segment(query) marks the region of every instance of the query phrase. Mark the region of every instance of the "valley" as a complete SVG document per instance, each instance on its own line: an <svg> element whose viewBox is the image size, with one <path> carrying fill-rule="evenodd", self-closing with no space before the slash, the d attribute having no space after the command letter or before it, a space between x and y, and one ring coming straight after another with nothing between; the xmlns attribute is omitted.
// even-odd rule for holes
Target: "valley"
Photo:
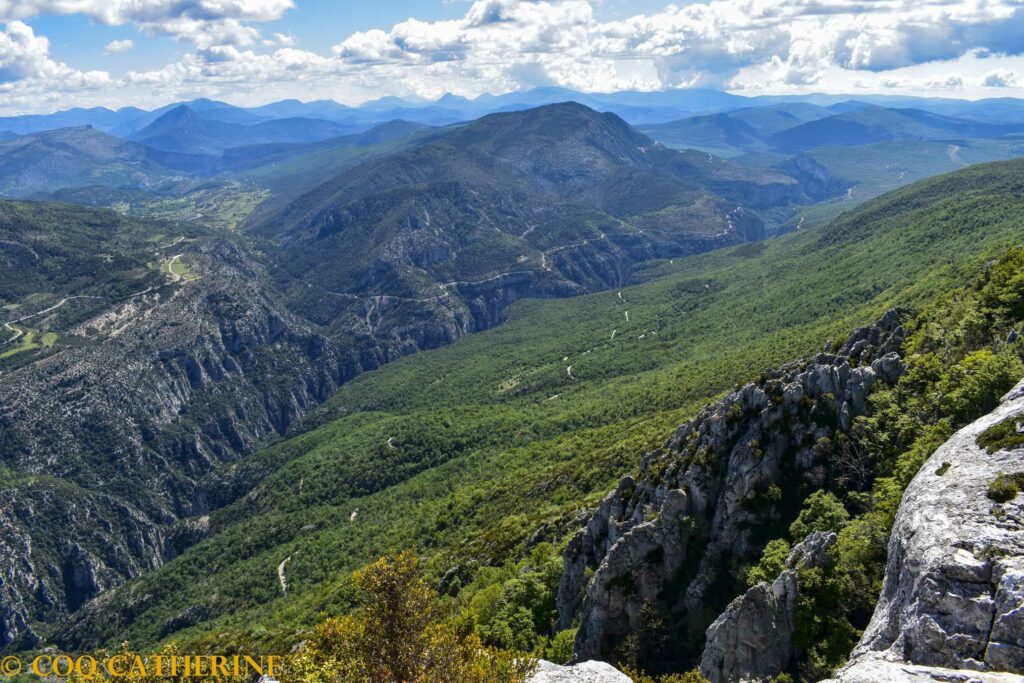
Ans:
<svg viewBox="0 0 1024 683"><path fill-rule="evenodd" d="M315 604L337 587L320 583L344 556L353 567L390 548L378 539L396 539L394 548L440 541L454 553L442 566L487 565L506 557L532 529L564 527L587 496L600 495L645 449L654 448L675 423L705 400L750 375L751 368L804 355L891 305L921 302L973 270L1015 239L1017 208L995 209L984 231L948 232L931 222L932 213L948 206L947 185L937 183L919 190L927 202L905 214L899 195L866 216L858 213L826 233L804 232L767 243L760 255L749 257L741 247L675 261L676 273L621 292L630 303L631 325L623 329L623 308L617 292L529 305L496 330L469 337L449 348L398 361L343 386L303 424L324 424L211 477L221 487L228 476L259 483L250 495L210 517L210 538L133 589L113 593L94 607L98 618L79 628L93 634L117 612L116 630L158 629L181 613L183 594L209 609L205 596L215 591L230 606L252 602L255 612L223 617L216 630L266 619L265 629L283 620L275 611ZM175 583L166 607L137 620L126 606L135 590L151 594L148 581L167 582L178 571L189 577L211 557L234 558L214 585ZM253 546L251 556L226 551L239 538L267 538L272 527L281 548ZM930 244L917 266L896 269L887 261L915 244ZM836 237L873 219L878 227L854 250ZM288 566L289 599L279 606L276 569L284 557L293 557ZM545 503L526 516L516 513L530 489ZM976 254L971 259L934 268L949 251ZM456 528L439 533L431 519L464 519ZM416 526L396 511L418 508ZM973 200L983 204L1002 193L989 177L993 194ZM429 424L437 424L436 444L426 441ZM1009 167L1001 182L1015 183L1015 167ZM849 279L835 273L835 262L850 270ZM670 324L672 310L686 311L680 322ZM833 249L836 255L826 268L820 257ZM141 630L136 638L151 639L160 631ZM767 301L762 282L776 282ZM807 278L827 278L811 287ZM620 333L609 343L609 328Z"/></svg>
<svg viewBox="0 0 1024 683"><path fill-rule="evenodd" d="M845 494L829 459L787 470L810 451L802 437L745 447L776 427L758 422L760 405L724 422L729 407L818 373L872 371L880 397L900 392L926 344L944 345L942 378L987 346L1012 363L1016 284L999 291L1013 311L953 333L927 315L971 295L1023 240L1024 111L982 121L976 110L943 113L862 103L744 102L693 92L717 103L683 119L679 103L643 107L628 98L584 98L540 89L528 103L454 102L394 108L287 102L249 110L201 99L156 110L83 114L75 128L47 129L43 117L0 123L20 134L0 143L0 322L0 650L13 652L51 645L76 652L131 643L212 652L288 652L318 621L349 612L357 601L352 573L383 556L414 548L442 604L492 647L541 652L564 630L582 655L663 674L701 667L705 630L746 587L745 576L818 490ZM814 393L779 420L837 445L882 410L861 394L843 416L840 387ZM745 477L762 477L742 491L744 522L717 522L730 500L709 459L716 448ZM711 548L692 563L674 562L668 530L685 518L715 527L692 532ZM866 473L842 500L847 517L872 514L884 472ZM660 648L635 645L647 605L679 628ZM671 476L692 496L718 501L687 517L661 480ZM637 551L617 566L612 541L636 528ZM853 353L862 327L891 357ZM946 414L942 429L980 414ZM511 612L520 579L532 591ZM810 672L802 651L784 666ZM690 585L703 606L671 592ZM727 559L714 548L735 542Z"/></svg>

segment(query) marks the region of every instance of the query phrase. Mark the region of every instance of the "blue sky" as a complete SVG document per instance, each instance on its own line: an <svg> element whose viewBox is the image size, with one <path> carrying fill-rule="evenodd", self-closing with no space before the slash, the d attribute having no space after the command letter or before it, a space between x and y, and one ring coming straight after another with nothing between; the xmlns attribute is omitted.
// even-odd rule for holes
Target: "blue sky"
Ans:
<svg viewBox="0 0 1024 683"><path fill-rule="evenodd" d="M449 91L469 97L549 84L595 91L711 86L745 94L801 92L888 93L974 98L1024 95L1024 5L1021 0L926 0L910 3L899 0L711 0L669 3L664 0L171 0L0 0L0 112L48 111L73 105L154 106L185 97L209 96L249 105L282 98L331 98L352 104L384 95L433 98Z"/></svg>

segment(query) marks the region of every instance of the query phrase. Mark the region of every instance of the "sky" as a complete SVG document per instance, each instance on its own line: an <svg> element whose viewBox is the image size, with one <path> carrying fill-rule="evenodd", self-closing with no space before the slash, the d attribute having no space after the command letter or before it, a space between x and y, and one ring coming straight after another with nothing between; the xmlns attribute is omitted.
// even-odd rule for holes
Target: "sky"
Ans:
<svg viewBox="0 0 1024 683"><path fill-rule="evenodd" d="M351 105L387 95L432 100L448 92L467 97L554 85L592 92L708 87L745 95L810 93L885 94L970 98L1024 96L1024 0L715 0L670 4L657 0L0 0L0 114L42 113L75 106L154 107L182 99L209 97L249 106L287 98L332 99Z"/></svg>

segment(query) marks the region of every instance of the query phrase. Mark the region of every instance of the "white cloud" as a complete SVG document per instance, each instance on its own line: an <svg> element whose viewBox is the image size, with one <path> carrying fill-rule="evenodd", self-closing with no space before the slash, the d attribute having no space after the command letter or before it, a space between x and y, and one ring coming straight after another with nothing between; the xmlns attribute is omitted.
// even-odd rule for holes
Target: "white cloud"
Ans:
<svg viewBox="0 0 1024 683"><path fill-rule="evenodd" d="M261 43L264 47L283 46L292 46L296 44L298 40L292 35L278 32L273 34L271 38L265 39Z"/></svg>
<svg viewBox="0 0 1024 683"><path fill-rule="evenodd" d="M116 40L109 43L104 49L104 53L109 54L117 54L125 52L132 49L134 46L134 42L130 39L125 39L121 40Z"/></svg>
<svg viewBox="0 0 1024 683"><path fill-rule="evenodd" d="M1005 70L999 70L988 73L982 82L983 87L1002 88L1015 87L1017 84L1017 75L1013 71Z"/></svg>
<svg viewBox="0 0 1024 683"><path fill-rule="evenodd" d="M953 60L982 49L993 55L1024 53L1024 9L1017 0L934 0L909 4L900 0L712 0L679 6L669 5L661 12L608 22L597 21L590 3L583 0L476 0L462 19L426 23L411 18L386 31L378 29L354 34L334 46L335 54L348 63L368 65L387 75L395 65L430 67L447 62L456 64L456 82L498 78L498 82L524 86L517 74L539 74L563 85L611 90L655 75L654 87L749 85L735 79L746 69L757 69L761 88L766 77L779 86L813 86L832 70L879 73L944 60Z"/></svg>
<svg viewBox="0 0 1024 683"><path fill-rule="evenodd" d="M0 33L0 83L9 83L35 77L53 70L54 65L48 57L49 43L45 37L35 36L32 28L21 22L15 21L7 25L6 29Z"/></svg>
<svg viewBox="0 0 1024 683"><path fill-rule="evenodd" d="M80 88L95 88L110 83L109 75L104 72L80 72L50 58L48 38L37 36L31 27L20 21L10 21L0 32L0 92L11 92L17 87L35 91L45 87L58 91Z"/></svg>
<svg viewBox="0 0 1024 683"><path fill-rule="evenodd" d="M29 18L49 14L81 14L107 25L133 24L146 34L167 34L177 39L196 43L201 49L220 44L249 45L257 40L259 33L248 22L264 22L279 19L294 6L293 0L0 0L0 21Z"/></svg>

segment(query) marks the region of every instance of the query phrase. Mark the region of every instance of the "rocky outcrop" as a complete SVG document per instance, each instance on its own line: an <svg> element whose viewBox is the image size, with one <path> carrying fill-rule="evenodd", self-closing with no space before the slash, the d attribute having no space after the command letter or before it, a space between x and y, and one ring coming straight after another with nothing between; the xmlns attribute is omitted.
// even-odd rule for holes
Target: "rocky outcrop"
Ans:
<svg viewBox="0 0 1024 683"><path fill-rule="evenodd" d="M700 665L701 674L712 683L724 683L736 681L766 681L785 671L798 655L792 642L796 627L795 623L796 601L799 594L799 571L803 568L822 568L832 563L829 552L837 540L836 533L814 532L794 548L786 559L786 569L770 584L761 581L732 602L721 616L708 628L707 639Z"/></svg>
<svg viewBox="0 0 1024 683"><path fill-rule="evenodd" d="M791 158L779 166L781 170L800 181L804 191L809 196L815 199L820 200L835 196L845 191L849 183L833 176L825 166L808 154L801 153Z"/></svg>
<svg viewBox="0 0 1024 683"><path fill-rule="evenodd" d="M1005 672L1024 675L1024 495L999 503L987 496L989 486L1000 474L1024 472L1024 449L998 450L991 454L976 443L979 435L993 425L1024 415L1024 381L1009 393L998 408L957 433L930 457L904 493L890 541L884 587L875 612L848 666L837 675L836 681L855 683L883 680L1012 680Z"/></svg>
<svg viewBox="0 0 1024 683"><path fill-rule="evenodd" d="M281 435L346 380L417 348L419 328L411 324L380 339L370 334L332 334L292 313L284 296L272 288L262 267L234 243L218 239L202 239L181 247L200 278L193 281L169 278L137 295L104 301L94 296L84 316L67 312L75 303L53 310L54 326L67 342L0 375L0 648L36 642L39 623L56 621L102 592L163 564L205 536L204 515L247 492L252 482L220 473L222 465L238 462L262 444ZM455 339L466 330L448 329L420 340L435 345ZM16 486L3 481L8 472L21 479ZM49 325L49 318L38 317L33 325Z"/></svg>
<svg viewBox="0 0 1024 683"><path fill-rule="evenodd" d="M905 335L900 323L906 312L893 309L873 326L856 331L836 354L822 353L807 362L787 365L729 394L678 429L663 449L645 456L638 479L626 477L590 516L567 547L558 598L559 628L579 622L575 652L576 658L615 660L627 647L640 662L659 662L680 671L697 664L707 628L741 589L740 567L757 561L768 538L777 537L795 517L804 495L846 475L829 457L833 438L851 426L853 418L866 412L868 396L878 383L895 383L904 369L898 350ZM659 631L659 624L673 624L673 629ZM648 637L628 640L629 636L642 632Z"/></svg>
<svg viewBox="0 0 1024 683"><path fill-rule="evenodd" d="M547 661L541 660L537 668L526 683L631 683L632 679L608 664L602 662L590 661L571 666L560 666Z"/></svg>
<svg viewBox="0 0 1024 683"><path fill-rule="evenodd" d="M854 664L838 673L836 677L822 683L1024 683L1024 677L1016 674L1001 672L984 672L909 664L905 662L886 659L881 653L870 653L857 659Z"/></svg>

